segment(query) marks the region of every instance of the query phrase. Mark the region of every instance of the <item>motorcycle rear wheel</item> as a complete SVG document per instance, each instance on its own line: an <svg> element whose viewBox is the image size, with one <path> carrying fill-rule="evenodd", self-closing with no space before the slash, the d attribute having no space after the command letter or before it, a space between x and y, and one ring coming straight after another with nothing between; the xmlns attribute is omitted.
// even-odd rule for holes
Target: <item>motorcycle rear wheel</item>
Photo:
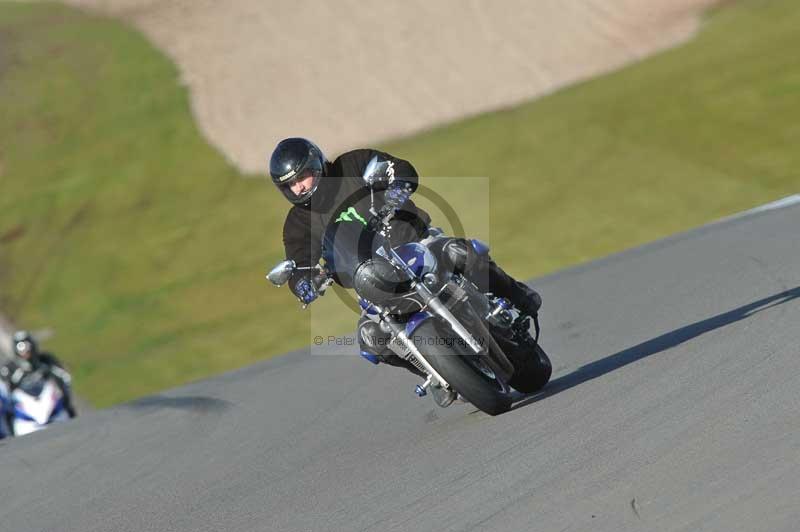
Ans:
<svg viewBox="0 0 800 532"><path fill-rule="evenodd" d="M434 319L423 322L414 332L412 340L434 369L461 395L475 407L492 416L504 413L510 409L512 403L509 385L496 376L486 364L482 362L480 355L475 355L459 336L450 330L449 326Z"/></svg>
<svg viewBox="0 0 800 532"><path fill-rule="evenodd" d="M510 357L511 361L515 368L514 374L508 384L518 391L526 394L536 392L543 388L549 381L552 373L552 364L547 355L538 343L532 341L532 347L524 351L515 353Z"/></svg>

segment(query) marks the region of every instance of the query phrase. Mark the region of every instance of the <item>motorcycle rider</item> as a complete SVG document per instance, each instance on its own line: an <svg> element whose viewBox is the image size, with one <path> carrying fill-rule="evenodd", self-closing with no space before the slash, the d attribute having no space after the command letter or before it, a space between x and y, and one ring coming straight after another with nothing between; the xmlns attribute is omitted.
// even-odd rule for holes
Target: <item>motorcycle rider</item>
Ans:
<svg viewBox="0 0 800 532"><path fill-rule="evenodd" d="M61 390L64 400L65 409L71 419L77 415L71 399L71 377L58 359L50 353L40 352L36 341L30 332L21 330L14 333L12 337L12 346L13 358L0 368L0 377L6 383L9 393L9 397L22 382L25 377L34 372L39 371L46 377L52 377ZM9 417L9 426L13 428L13 409L11 407Z"/></svg>
<svg viewBox="0 0 800 532"><path fill-rule="evenodd" d="M409 198L418 187L419 177L414 167L407 161L374 149L358 149L344 153L331 163L316 144L305 138L288 138L279 142L271 155L269 171L274 184L292 205L284 222L283 239L287 259L294 260L298 267L310 267L320 261L322 236L331 222L354 221L373 227L389 213L395 214L390 222L392 242L395 246L425 238L430 230L430 216ZM541 298L537 292L508 275L490 258L485 250L476 249L471 241L461 238L437 239L431 250L443 264L461 272L481 289L509 299L523 314L534 316L541 306ZM403 367L422 377L421 371L389 349L386 336L375 323L362 315L358 325L358 337L361 355L375 364L381 363ZM318 288L311 270L297 270L289 281L289 287L302 303L308 305L318 297ZM373 183L376 216L370 213L371 191L362 177L367 166L374 158L383 163L384 175L377 176ZM433 393L437 402L453 399L438 397Z"/></svg>
<svg viewBox="0 0 800 532"><path fill-rule="evenodd" d="M11 407L9 390L7 385L3 379L0 379L0 440L10 435L11 434L10 423L10 419L13 414L13 410Z"/></svg>

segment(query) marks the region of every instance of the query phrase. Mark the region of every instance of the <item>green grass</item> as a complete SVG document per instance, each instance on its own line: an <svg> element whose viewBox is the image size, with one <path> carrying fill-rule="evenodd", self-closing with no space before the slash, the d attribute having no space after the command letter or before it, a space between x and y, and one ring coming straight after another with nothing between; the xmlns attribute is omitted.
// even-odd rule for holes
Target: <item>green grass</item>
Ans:
<svg viewBox="0 0 800 532"><path fill-rule="evenodd" d="M271 289L263 280L264 267L282 258L280 230L287 205L262 179L245 179L199 135L175 67L137 33L116 22L52 4L0 3L0 307L29 328L52 327L57 335L46 345L64 358L73 371L78 392L99 407L236 367L310 343L309 323L286 290ZM412 160L424 175L490 176L489 232L481 221L468 190L437 184L463 215L468 232L491 237L494 257L516 276L531 277L639 244L798 191L800 156L800 8L794 0L748 1L715 12L696 41L637 65L517 108L483 115L383 147ZM356 320L333 297L316 305L314 331L344 331Z"/></svg>
<svg viewBox="0 0 800 532"><path fill-rule="evenodd" d="M611 75L570 88L544 99L503 112L489 114L390 145L391 150L411 154L426 173L466 172L492 176L492 234L496 259L518 275L540 274L662 237L800 190L800 24L800 4L789 0L743 1L714 13L696 41Z"/></svg>

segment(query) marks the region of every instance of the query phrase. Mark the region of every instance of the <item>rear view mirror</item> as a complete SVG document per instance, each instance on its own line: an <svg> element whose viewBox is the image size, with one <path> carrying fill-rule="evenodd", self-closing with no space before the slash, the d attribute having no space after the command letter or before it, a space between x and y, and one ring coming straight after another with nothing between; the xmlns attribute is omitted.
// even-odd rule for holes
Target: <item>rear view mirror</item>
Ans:
<svg viewBox="0 0 800 532"><path fill-rule="evenodd" d="M390 161L379 160L378 156L376 154L369 162L366 167L362 176L363 179L366 184L371 187L376 181L380 181L387 177L389 168L391 167Z"/></svg>
<svg viewBox="0 0 800 532"><path fill-rule="evenodd" d="M277 264L267 275L267 279L276 286L280 286L286 283L291 277L296 267L294 260L284 260Z"/></svg>

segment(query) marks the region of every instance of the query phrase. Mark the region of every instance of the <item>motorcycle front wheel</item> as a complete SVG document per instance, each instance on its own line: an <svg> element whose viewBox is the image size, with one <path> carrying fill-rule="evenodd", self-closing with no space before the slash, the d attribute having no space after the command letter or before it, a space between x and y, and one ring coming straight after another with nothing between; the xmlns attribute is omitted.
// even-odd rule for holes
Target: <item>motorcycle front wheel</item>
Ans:
<svg viewBox="0 0 800 532"><path fill-rule="evenodd" d="M453 332L447 324L432 319L422 323L413 334L412 340L428 362L450 385L453 389L481 411L494 416L508 411L511 406L510 388L484 361L485 355L475 355L460 337Z"/></svg>

